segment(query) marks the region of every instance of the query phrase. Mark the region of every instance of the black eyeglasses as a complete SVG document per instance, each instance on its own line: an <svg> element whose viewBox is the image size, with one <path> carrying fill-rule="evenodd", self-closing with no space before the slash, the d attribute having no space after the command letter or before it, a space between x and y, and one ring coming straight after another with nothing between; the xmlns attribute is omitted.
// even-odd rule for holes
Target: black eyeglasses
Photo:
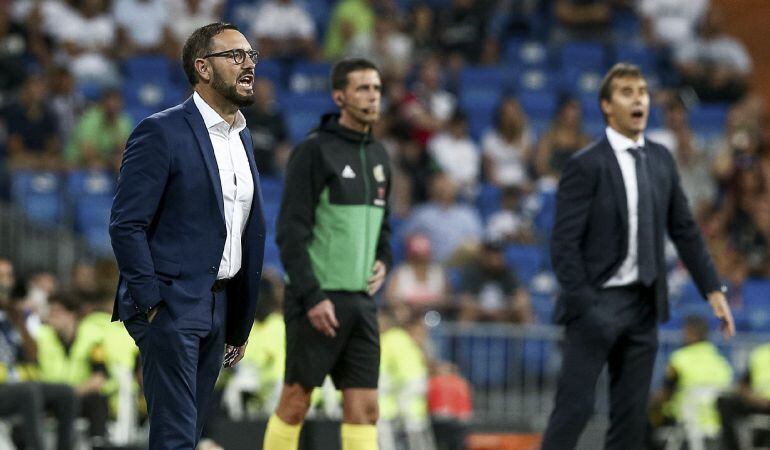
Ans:
<svg viewBox="0 0 770 450"><path fill-rule="evenodd" d="M226 51L211 53L203 56L204 59L211 57L223 57L230 58L236 65L240 65L244 62L247 55L251 59L254 64L257 64L259 55L257 50L251 50L247 51L242 49L232 49Z"/></svg>

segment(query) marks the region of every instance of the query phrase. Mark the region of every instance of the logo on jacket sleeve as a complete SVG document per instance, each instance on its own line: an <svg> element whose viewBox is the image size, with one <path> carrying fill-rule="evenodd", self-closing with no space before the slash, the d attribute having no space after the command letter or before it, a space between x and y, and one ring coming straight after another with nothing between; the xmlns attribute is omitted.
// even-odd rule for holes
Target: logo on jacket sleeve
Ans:
<svg viewBox="0 0 770 450"><path fill-rule="evenodd" d="M379 164L377 164L373 169L373 175L376 181L379 183L385 182L385 175L383 165Z"/></svg>
<svg viewBox="0 0 770 450"><path fill-rule="evenodd" d="M348 165L346 165L341 174L342 178L352 179L356 177L356 175L352 168Z"/></svg>

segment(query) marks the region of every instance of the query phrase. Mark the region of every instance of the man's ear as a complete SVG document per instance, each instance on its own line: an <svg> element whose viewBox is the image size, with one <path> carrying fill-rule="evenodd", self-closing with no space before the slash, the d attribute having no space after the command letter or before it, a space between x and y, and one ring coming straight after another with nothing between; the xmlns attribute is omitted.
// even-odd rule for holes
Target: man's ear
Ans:
<svg viewBox="0 0 770 450"><path fill-rule="evenodd" d="M334 103L340 108L343 108L345 104L344 95L341 91L335 90L332 95Z"/></svg>
<svg viewBox="0 0 770 450"><path fill-rule="evenodd" d="M195 60L195 67L196 71L201 79L202 80L209 81L211 78L211 70L210 66L206 61L202 59Z"/></svg>
<svg viewBox="0 0 770 450"><path fill-rule="evenodd" d="M612 108L610 102L604 99L600 99L600 108L602 112L605 117L610 115L611 113Z"/></svg>

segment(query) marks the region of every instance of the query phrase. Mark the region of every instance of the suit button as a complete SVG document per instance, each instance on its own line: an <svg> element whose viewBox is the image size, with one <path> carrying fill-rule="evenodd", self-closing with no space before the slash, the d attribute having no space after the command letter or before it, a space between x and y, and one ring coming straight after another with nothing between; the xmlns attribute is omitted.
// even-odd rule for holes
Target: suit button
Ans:
<svg viewBox="0 0 770 450"><path fill-rule="evenodd" d="M218 270L217 267L213 266L209 268L209 273L214 274L216 274Z"/></svg>

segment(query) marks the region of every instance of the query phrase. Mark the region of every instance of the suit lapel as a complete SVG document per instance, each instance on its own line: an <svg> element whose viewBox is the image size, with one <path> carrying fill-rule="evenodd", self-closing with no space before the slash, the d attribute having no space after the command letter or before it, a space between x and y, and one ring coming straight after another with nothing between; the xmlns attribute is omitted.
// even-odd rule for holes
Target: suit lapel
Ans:
<svg viewBox="0 0 770 450"><path fill-rule="evenodd" d="M627 236L628 230L628 210L626 192L622 174L617 158L607 138L605 136L602 150L607 162L613 189L613 195L615 199L617 210L620 215L623 226L623 231Z"/></svg>
<svg viewBox="0 0 770 450"><path fill-rule="evenodd" d="M223 196L220 177L213 147L209 135L202 117L196 107L191 96L185 103L185 109L187 113L185 118L192 130L198 143L198 147L202 154L212 186L214 190L217 201L218 208L223 221L224 221L223 204Z"/></svg>

